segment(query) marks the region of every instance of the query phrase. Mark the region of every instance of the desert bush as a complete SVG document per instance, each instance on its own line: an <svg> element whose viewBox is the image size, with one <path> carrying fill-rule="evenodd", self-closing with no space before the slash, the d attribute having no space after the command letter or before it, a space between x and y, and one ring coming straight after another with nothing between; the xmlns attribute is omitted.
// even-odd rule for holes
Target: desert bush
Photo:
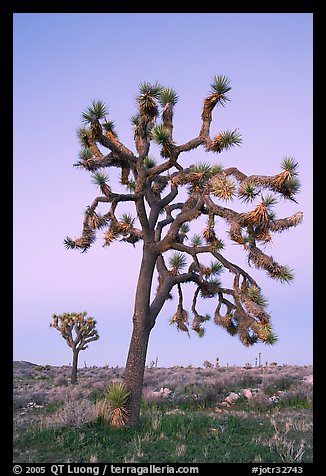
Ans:
<svg viewBox="0 0 326 476"><path fill-rule="evenodd" d="M99 399L101 400L96 400L95 405L95 416L97 420L97 421L108 422L110 419L110 408L107 400L105 399Z"/></svg>
<svg viewBox="0 0 326 476"><path fill-rule="evenodd" d="M269 400L269 397L262 391L258 391L258 392L253 395L253 396L248 402L249 407L259 410L261 409L265 409L270 408L273 404L273 402Z"/></svg>
<svg viewBox="0 0 326 476"><path fill-rule="evenodd" d="M17 410L27 406L27 402L28 403L31 401L28 395L22 395L14 394L13 397L13 410Z"/></svg>
<svg viewBox="0 0 326 476"><path fill-rule="evenodd" d="M65 377L61 375L60 375L56 377L53 382L55 384L53 385L63 386L67 386L68 384L68 379Z"/></svg>
<svg viewBox="0 0 326 476"><path fill-rule="evenodd" d="M264 376L261 386L262 390L268 395L274 395L278 391L283 391L287 390L298 381L293 375L286 375L270 374Z"/></svg>
<svg viewBox="0 0 326 476"><path fill-rule="evenodd" d="M311 408L313 400L312 389L307 385L301 385L301 386L291 390L285 391L279 393L280 400L279 401L281 405L299 408Z"/></svg>
<svg viewBox="0 0 326 476"><path fill-rule="evenodd" d="M67 400L80 400L89 396L90 390L83 389L81 386L67 386L59 385L61 386L52 387L48 394L48 401L51 402L56 401L60 401L64 402Z"/></svg>
<svg viewBox="0 0 326 476"><path fill-rule="evenodd" d="M43 405L47 403L48 401L48 393L44 390L35 390L37 391L33 391L28 395L30 400L28 401L36 403L38 405Z"/></svg>
<svg viewBox="0 0 326 476"><path fill-rule="evenodd" d="M157 397L155 395L155 388L150 386L147 386L143 388L143 400L147 403L149 404L152 403L157 400Z"/></svg>
<svg viewBox="0 0 326 476"><path fill-rule="evenodd" d="M54 426L59 425L59 426L78 427L82 426L84 424L95 420L96 416L95 405L86 399L83 399L78 402L71 400L67 400L59 411L49 419L50 426Z"/></svg>

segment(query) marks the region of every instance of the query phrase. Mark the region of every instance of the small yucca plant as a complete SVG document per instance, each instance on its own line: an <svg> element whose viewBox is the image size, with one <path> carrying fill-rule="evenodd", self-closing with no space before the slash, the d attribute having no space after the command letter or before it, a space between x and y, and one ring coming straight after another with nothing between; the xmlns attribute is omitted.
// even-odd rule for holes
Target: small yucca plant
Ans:
<svg viewBox="0 0 326 476"><path fill-rule="evenodd" d="M125 425L127 421L128 415L128 411L126 407L127 403L130 393L127 389L124 383L114 383L116 384L111 384L107 391L106 395L106 399L109 405L110 421L111 425L117 427L121 427Z"/></svg>

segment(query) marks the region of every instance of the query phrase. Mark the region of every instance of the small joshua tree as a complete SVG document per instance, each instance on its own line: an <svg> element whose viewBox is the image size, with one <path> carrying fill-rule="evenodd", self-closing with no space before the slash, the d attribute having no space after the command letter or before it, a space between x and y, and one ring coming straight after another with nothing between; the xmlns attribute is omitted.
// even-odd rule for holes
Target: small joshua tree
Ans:
<svg viewBox="0 0 326 476"><path fill-rule="evenodd" d="M203 365L206 369L210 369L214 367L212 363L207 360L206 359L203 363Z"/></svg>
<svg viewBox="0 0 326 476"><path fill-rule="evenodd" d="M86 349L88 347L88 343L99 339L98 331L95 329L96 321L93 317L87 317L87 312L82 312L80 313L64 313L60 315L53 314L53 322L50 323L50 326L58 330L63 338L72 349L73 354L73 358L71 380L72 384L77 384L77 369L79 352Z"/></svg>
<svg viewBox="0 0 326 476"><path fill-rule="evenodd" d="M277 339L271 324L271 317L266 308L268 303L254 277L227 256L224 242L220 235L222 222L227 226L227 239L241 247L247 255L248 266L265 271L269 277L284 283L290 283L294 276L291 268L278 262L264 251L271 242L273 233L281 233L301 223L304 213L298 212L288 217L277 218L274 208L279 199L297 203L295 197L300 188L298 177L298 164L294 158L285 156L276 175L247 175L235 167L210 162L214 155L223 156L228 150L239 147L243 139L237 129L220 131L211 134L213 111L229 103L230 81L227 77L220 75L214 77L203 103L200 128L197 135L184 143L176 143L174 135L174 109L178 101L178 94L172 88L146 82L140 84L136 100L137 112L131 118L134 140L133 151L125 146L120 139L106 103L96 99L82 114L83 125L77 131L81 149L78 160L74 165L91 174L92 181L100 191L85 211L81 236L73 238L67 236L64 242L66 248L87 252L102 231L105 248L118 241L131 246L141 245L142 256L135 296L133 328L124 377L124 382L130 394L128 401L128 424L138 426L145 364L150 334L166 301L172 298L174 289L177 295L176 310L170 322L178 330L188 334L191 329L201 338L205 332L205 323L212 317L204 311L200 313L199 304L208 299L215 300L214 322L225 329L230 335L237 335L244 346L250 346L258 342L273 344ZM187 161L187 153L196 149L199 158L204 156L207 162L199 161L191 165ZM193 299L190 305L184 302L184 288L193 284ZM225 270L233 275L233 283L224 286L219 276ZM121 184L109 183L112 175L117 168ZM158 279L157 289L153 289L154 276ZM236 207L227 206L234 200L238 202ZM99 212L99 208L105 208L104 214Z"/></svg>

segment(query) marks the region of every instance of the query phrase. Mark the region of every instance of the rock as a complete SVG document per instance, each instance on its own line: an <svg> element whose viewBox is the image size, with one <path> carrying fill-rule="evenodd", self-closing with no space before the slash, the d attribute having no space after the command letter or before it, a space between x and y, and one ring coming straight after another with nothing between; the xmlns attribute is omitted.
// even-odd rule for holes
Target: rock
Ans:
<svg viewBox="0 0 326 476"><path fill-rule="evenodd" d="M250 389L243 389L242 394L243 392L243 396L249 400L253 397L253 395Z"/></svg>
<svg viewBox="0 0 326 476"><path fill-rule="evenodd" d="M232 392L225 398L225 402L226 402L230 404L234 403L239 397L240 399L240 395L234 392Z"/></svg>
<svg viewBox="0 0 326 476"><path fill-rule="evenodd" d="M172 390L168 388L162 388L161 387L160 392L162 392L162 396L164 397L168 397L172 392Z"/></svg>
<svg viewBox="0 0 326 476"><path fill-rule="evenodd" d="M305 376L302 380L303 382L313 385L313 375L311 374L312 375Z"/></svg>
<svg viewBox="0 0 326 476"><path fill-rule="evenodd" d="M219 404L221 407L230 407L230 404L226 401L224 401Z"/></svg>
<svg viewBox="0 0 326 476"><path fill-rule="evenodd" d="M278 395L274 395L270 397L269 396L269 401L272 401L270 402L275 403L279 402L280 398Z"/></svg>
<svg viewBox="0 0 326 476"><path fill-rule="evenodd" d="M151 396L154 398L159 398L163 397L165 398L169 396L172 392L173 391L168 388L166 388L160 387L162 388L158 391L153 391L151 392Z"/></svg>

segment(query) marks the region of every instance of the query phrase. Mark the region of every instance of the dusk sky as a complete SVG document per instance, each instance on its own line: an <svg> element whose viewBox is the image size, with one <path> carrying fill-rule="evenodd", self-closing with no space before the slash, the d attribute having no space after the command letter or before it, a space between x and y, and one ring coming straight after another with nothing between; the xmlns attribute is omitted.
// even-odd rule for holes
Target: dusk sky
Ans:
<svg viewBox="0 0 326 476"><path fill-rule="evenodd" d="M201 125L202 104L209 91L214 75L224 75L231 79L230 103L214 110L211 135L223 130L238 128L243 140L242 145L216 155L199 148L179 160L185 166L201 161L239 167L245 174L275 175L281 171L280 165L284 157L291 156L298 162L301 190L297 197L298 204L280 199L276 209L278 219L302 210L304 214L303 224L273 236L272 244L263 251L294 270L295 280L289 285L268 279L265 272L248 268L245 252L237 245L230 243L225 250L225 256L248 270L258 282L268 302L274 330L280 339L274 347L260 344L245 349L237 337L230 336L212 321L206 324L206 335L201 339L192 331L191 338L168 324L177 307L177 298L165 305L151 334L147 360L148 364L158 358L158 366L188 365L201 366L206 359L213 362L219 357L220 365L254 364L259 352L263 361L302 365L312 364L312 261L313 151L312 147L313 13L15 13L14 18L14 273L14 327L13 358L40 364L61 365L71 363L72 353L57 331L49 327L53 313L86 311L97 320L100 339L79 355L79 365L125 365L132 328L133 302L141 254L141 243L133 246L118 242L104 248L101 230L96 242L87 253L64 249L63 240L67 235L73 238L81 235L84 210L99 193L88 172L74 167L80 150L75 130L81 125L81 114L95 98L106 103L121 141L134 151L132 127L129 118L136 112L135 97L140 83L157 81L176 90L180 98L175 108L174 139L179 144L197 136ZM213 302L201 302L201 312L213 313ZM119 188L117 173L110 170L110 186ZM242 212L243 204L226 205Z"/></svg>

